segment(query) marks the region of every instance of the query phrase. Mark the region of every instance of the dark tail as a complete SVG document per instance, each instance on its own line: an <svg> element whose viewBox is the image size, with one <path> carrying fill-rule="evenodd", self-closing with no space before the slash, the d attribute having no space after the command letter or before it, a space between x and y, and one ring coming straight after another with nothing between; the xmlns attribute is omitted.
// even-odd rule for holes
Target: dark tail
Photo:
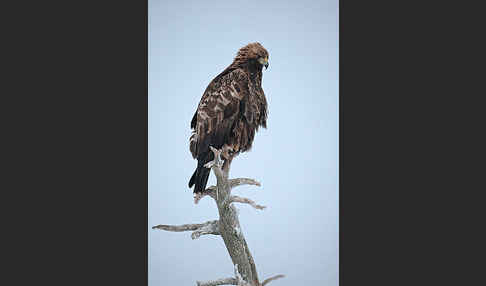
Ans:
<svg viewBox="0 0 486 286"><path fill-rule="evenodd" d="M214 156L212 152L207 152L206 156L202 156L201 159L198 159L198 165L196 169L191 177L188 185L190 189L194 184L195 186L193 193L199 193L205 190L210 173L211 169L204 167L204 165L212 160L213 160L212 156Z"/></svg>

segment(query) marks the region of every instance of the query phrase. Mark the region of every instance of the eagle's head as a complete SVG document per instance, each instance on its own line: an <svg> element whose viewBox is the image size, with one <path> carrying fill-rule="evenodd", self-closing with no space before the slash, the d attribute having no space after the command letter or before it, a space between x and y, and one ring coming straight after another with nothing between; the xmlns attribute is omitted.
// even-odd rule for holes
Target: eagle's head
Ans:
<svg viewBox="0 0 486 286"><path fill-rule="evenodd" d="M268 59L270 54L268 52L260 43L256 42L255 43L251 43L241 48L238 52L234 60L235 63L240 64L255 64L260 66L260 68L264 66L266 70L269 65Z"/></svg>

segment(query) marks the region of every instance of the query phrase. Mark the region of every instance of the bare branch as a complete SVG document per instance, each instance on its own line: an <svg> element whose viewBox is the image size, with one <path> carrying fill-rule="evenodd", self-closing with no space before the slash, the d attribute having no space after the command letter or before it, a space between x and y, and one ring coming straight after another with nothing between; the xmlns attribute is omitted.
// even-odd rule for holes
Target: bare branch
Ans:
<svg viewBox="0 0 486 286"><path fill-rule="evenodd" d="M212 234L213 235L220 235L219 229L218 222L216 219L215 221L213 221L209 224L203 226L191 234L191 237L193 240L198 238L202 235Z"/></svg>
<svg viewBox="0 0 486 286"><path fill-rule="evenodd" d="M232 179L228 180L231 188L242 185L252 185L261 186L260 182L250 178L234 178L236 179Z"/></svg>
<svg viewBox="0 0 486 286"><path fill-rule="evenodd" d="M200 193L194 194L194 203L197 204L203 197L208 196L209 196L216 200L216 186L211 186L207 188L207 189Z"/></svg>
<svg viewBox="0 0 486 286"><path fill-rule="evenodd" d="M261 285L263 286L274 280L285 277L285 275L279 274L281 275L277 275L269 278L263 281Z"/></svg>
<svg viewBox="0 0 486 286"><path fill-rule="evenodd" d="M231 196L230 199L230 203L235 202L250 204L254 208L262 210L266 208L266 206L259 205L257 204L253 201L247 198L235 196Z"/></svg>
<svg viewBox="0 0 486 286"><path fill-rule="evenodd" d="M226 285L236 285L238 284L236 279L234 278L225 278L221 279L210 281L203 282L197 281L197 286L207 286Z"/></svg>
<svg viewBox="0 0 486 286"><path fill-rule="evenodd" d="M191 231L196 230L202 226L204 224L186 224L177 226L173 225L161 225L153 226L152 229L157 229L175 232Z"/></svg>
<svg viewBox="0 0 486 286"><path fill-rule="evenodd" d="M152 229L157 229L175 232L194 231L191 235L192 239L197 239L202 235L211 234L216 235L220 235L218 221L214 220L215 221L209 221L205 223L201 224L186 224L177 226L173 225L161 225L153 226Z"/></svg>

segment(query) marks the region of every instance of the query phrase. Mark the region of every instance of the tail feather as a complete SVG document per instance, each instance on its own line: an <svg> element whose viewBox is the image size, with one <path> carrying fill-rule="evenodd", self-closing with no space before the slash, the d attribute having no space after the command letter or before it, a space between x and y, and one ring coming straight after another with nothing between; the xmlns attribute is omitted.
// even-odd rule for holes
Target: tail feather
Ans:
<svg viewBox="0 0 486 286"><path fill-rule="evenodd" d="M210 169L206 168L203 166L200 172L198 179L195 184L194 193L199 193L204 191L206 187L207 183L210 173Z"/></svg>
<svg viewBox="0 0 486 286"><path fill-rule="evenodd" d="M206 156L202 156L198 161L198 165L196 169L190 179L188 185L190 189L193 185L195 185L193 193L199 193L204 191L205 190L210 173L210 169L205 167L204 165L212 160L212 152L207 152Z"/></svg>
<svg viewBox="0 0 486 286"><path fill-rule="evenodd" d="M189 188L193 188L192 187L195 183L197 175L198 170L197 167L190 179L188 184Z"/></svg>

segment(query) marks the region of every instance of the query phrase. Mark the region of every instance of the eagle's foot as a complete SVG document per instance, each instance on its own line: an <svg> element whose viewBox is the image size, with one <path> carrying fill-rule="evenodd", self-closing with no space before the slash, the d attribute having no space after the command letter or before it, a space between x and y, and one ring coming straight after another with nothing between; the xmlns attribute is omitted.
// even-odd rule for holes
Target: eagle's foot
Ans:
<svg viewBox="0 0 486 286"><path fill-rule="evenodd" d="M221 169L223 163L221 159L221 156L222 150L219 150L211 146L209 146L209 147L214 154L214 158L213 161L211 161L205 164L204 167L209 168L213 168L211 167L215 166L220 169Z"/></svg>

